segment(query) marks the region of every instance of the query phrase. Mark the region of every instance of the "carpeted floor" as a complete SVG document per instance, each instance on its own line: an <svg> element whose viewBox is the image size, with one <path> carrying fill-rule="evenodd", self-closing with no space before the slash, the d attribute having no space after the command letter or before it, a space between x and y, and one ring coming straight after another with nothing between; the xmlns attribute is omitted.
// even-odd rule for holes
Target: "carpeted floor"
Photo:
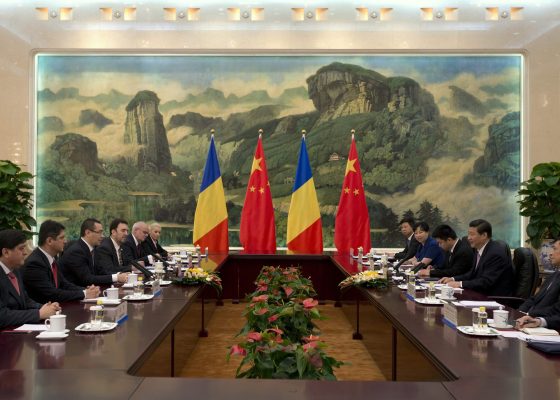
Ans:
<svg viewBox="0 0 560 400"><path fill-rule="evenodd" d="M177 376L190 377L223 378L234 378L236 370L241 360L241 356L232 356L230 363L225 362L229 346L239 342L234 336L238 333L244 324L242 313L246 305L242 304L235 305L226 301L224 307L217 307L208 325L209 337L200 339L191 355L184 366L177 372ZM321 337L328 345L327 353L337 359L348 363L335 372L338 380L385 380L385 378L372 358L363 345L361 341L352 340L352 328L340 308L336 308L331 304L319 306L320 313L328 319L316 323L322 332Z"/></svg>

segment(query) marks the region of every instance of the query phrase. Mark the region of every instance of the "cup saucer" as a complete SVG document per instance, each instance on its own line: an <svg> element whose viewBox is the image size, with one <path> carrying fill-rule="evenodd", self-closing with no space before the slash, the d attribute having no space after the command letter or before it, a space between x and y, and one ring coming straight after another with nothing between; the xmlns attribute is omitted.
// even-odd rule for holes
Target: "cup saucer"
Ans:
<svg viewBox="0 0 560 400"><path fill-rule="evenodd" d="M36 339L41 340L54 340L67 338L69 330L65 330L64 332L54 332L42 331L38 336L37 334Z"/></svg>

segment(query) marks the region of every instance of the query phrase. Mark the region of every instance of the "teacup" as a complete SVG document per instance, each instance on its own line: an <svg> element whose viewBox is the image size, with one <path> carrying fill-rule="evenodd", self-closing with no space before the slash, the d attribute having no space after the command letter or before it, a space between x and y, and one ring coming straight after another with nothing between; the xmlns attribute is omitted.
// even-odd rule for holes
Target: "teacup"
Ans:
<svg viewBox="0 0 560 400"><path fill-rule="evenodd" d="M138 278L138 274L134 273L130 273L128 276L127 282L130 284L135 284L137 282Z"/></svg>
<svg viewBox="0 0 560 400"><path fill-rule="evenodd" d="M103 291L103 296L113 300L118 300L119 296L118 297L119 291L119 289L118 288L110 287L112 288L108 288Z"/></svg>
<svg viewBox="0 0 560 400"><path fill-rule="evenodd" d="M503 310L499 309L501 310L494 310L493 312L494 326L499 327L507 327L508 325L509 317L509 313L507 310Z"/></svg>
<svg viewBox="0 0 560 400"><path fill-rule="evenodd" d="M45 324L48 328L49 333L50 332L63 332L65 331L66 323L66 315L58 314L56 314L45 320Z"/></svg>
<svg viewBox="0 0 560 400"><path fill-rule="evenodd" d="M441 297L445 299L450 299L454 297L454 288L449 286L442 286L441 289Z"/></svg>

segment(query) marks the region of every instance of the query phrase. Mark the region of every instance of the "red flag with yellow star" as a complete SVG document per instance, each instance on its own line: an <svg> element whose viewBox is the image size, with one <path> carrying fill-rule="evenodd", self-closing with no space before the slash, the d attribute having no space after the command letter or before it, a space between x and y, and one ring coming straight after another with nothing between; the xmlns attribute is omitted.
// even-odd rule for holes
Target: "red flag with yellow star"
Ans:
<svg viewBox="0 0 560 400"><path fill-rule="evenodd" d="M261 136L260 134L253 160L244 203L241 215L240 232L240 241L243 247L245 253L256 254L276 253L276 244L274 212L270 187Z"/></svg>
<svg viewBox="0 0 560 400"><path fill-rule="evenodd" d="M335 231L334 242L337 249L340 253L348 253L350 249L357 249L362 246L364 253L369 251L371 246L370 231L370 221L365 196L357 150L355 144L354 135L352 135L351 145L347 162L344 180L341 194L335 221Z"/></svg>

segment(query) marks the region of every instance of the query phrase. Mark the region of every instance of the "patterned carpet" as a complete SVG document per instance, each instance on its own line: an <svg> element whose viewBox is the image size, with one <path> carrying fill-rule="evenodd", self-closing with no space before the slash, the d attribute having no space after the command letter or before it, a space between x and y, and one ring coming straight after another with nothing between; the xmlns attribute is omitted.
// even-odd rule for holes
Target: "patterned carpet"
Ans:
<svg viewBox="0 0 560 400"><path fill-rule="evenodd" d="M244 324L242 313L246 304L235 305L226 300L224 307L217 307L208 325L209 337L200 339L183 367L176 371L177 376L190 377L221 378L234 378L236 370L241 360L239 356L233 356L229 363L225 362L229 346L238 342L234 336L238 333ZM322 333L321 337L328 344L327 353L337 359L348 363L335 372L338 380L385 380L384 376L361 342L356 340L352 340L352 328L340 308L335 308L331 303L319 307L320 313L328 319L317 323Z"/></svg>

